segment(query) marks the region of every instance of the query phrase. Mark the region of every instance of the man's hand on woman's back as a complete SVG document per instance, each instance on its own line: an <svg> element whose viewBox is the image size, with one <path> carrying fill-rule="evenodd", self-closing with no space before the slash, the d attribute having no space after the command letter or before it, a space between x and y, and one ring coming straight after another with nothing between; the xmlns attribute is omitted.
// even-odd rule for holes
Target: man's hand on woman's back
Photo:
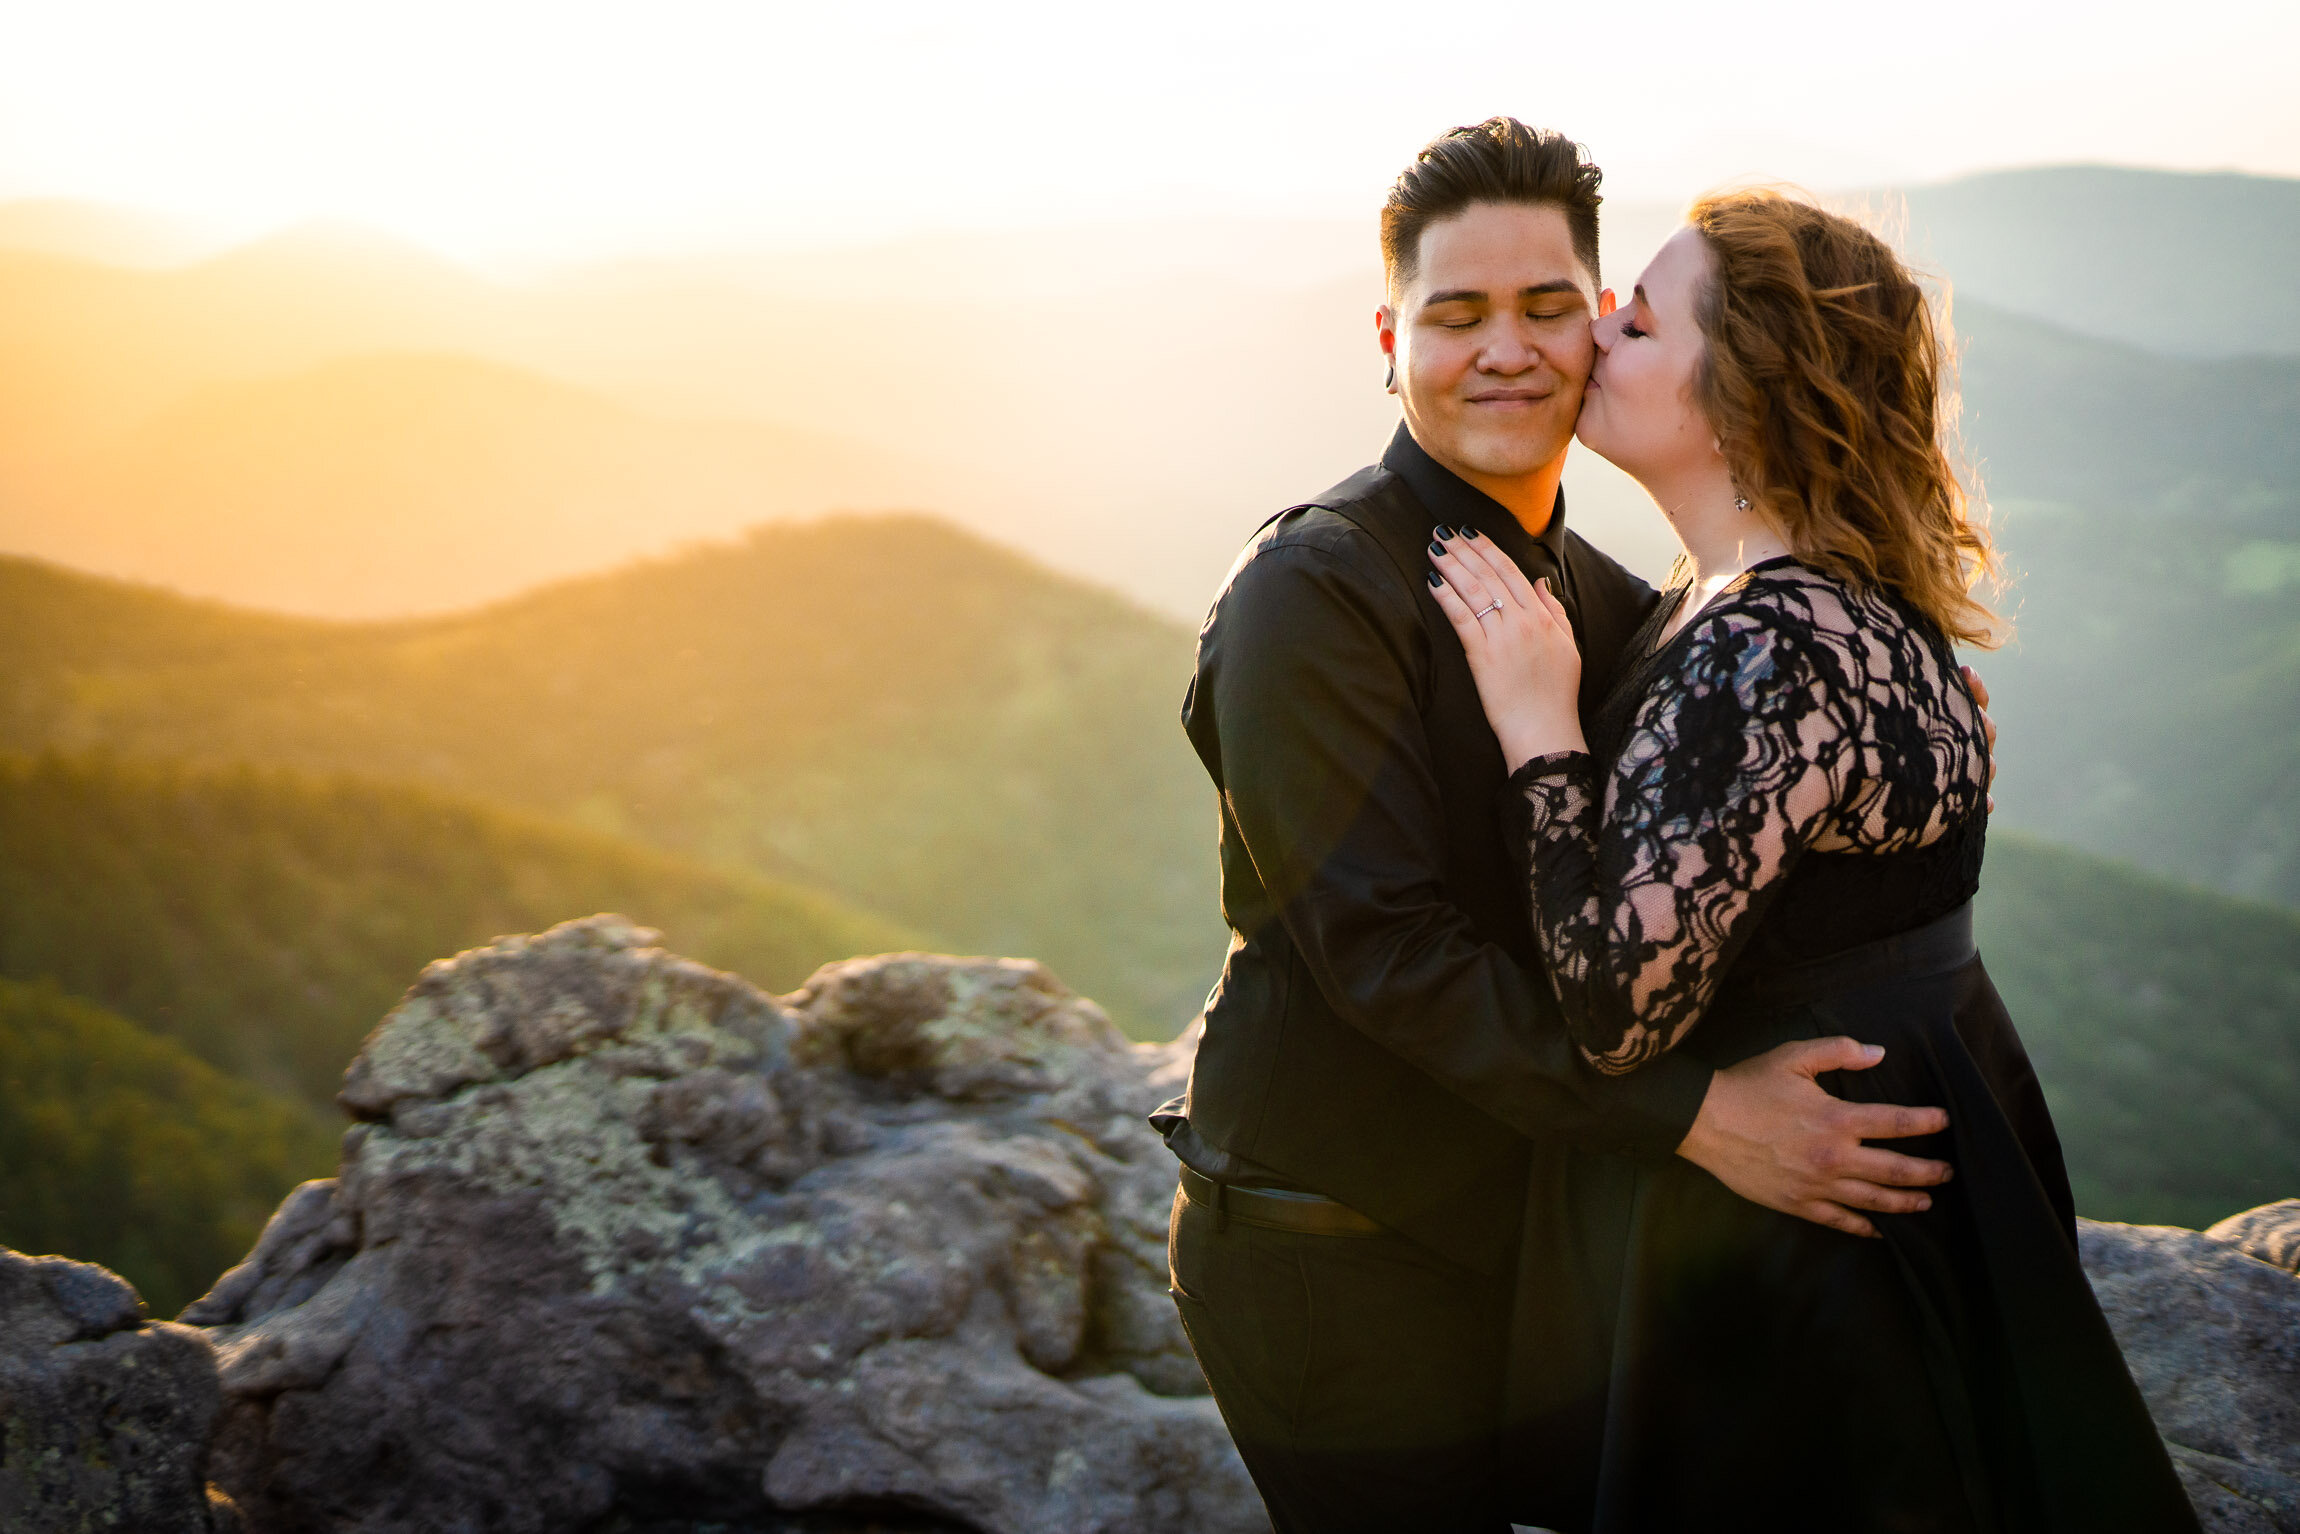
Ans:
<svg viewBox="0 0 2300 1534"><path fill-rule="evenodd" d="M1883 1060L1883 1050L1845 1036L1787 1043L1716 1073L1692 1128L1676 1153L1703 1168L1744 1199L1853 1234L1873 1237L1878 1233L1860 1211L1913 1214L1930 1207L1930 1196L1919 1190L1948 1181L1953 1170L1944 1162L1907 1156L1863 1143L1935 1134L1948 1127L1945 1110L1850 1102L1832 1095L1814 1079L1826 1071L1868 1069Z"/></svg>

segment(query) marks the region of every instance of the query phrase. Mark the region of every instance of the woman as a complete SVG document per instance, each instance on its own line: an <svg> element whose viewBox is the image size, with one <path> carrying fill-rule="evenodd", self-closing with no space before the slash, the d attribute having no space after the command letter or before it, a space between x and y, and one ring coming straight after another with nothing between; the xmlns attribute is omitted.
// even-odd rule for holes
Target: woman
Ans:
<svg viewBox="0 0 2300 1534"><path fill-rule="evenodd" d="M1645 271L1631 303L1603 319L1578 437L1641 481L1676 527L1685 553L1608 699L1586 728L1575 710L1580 660L1562 607L1484 540L1464 531L1433 545L1432 585L1461 639L1511 769L1537 933L1569 1024L1594 1069L1619 1074L1682 1047L1721 1067L1791 1039L1848 1034L1886 1051L1883 1065L1836 1081L1841 1095L1946 1106L1952 1127L1926 1153L1956 1168L1924 1212L1824 1226L1742 1201L1690 1164L1635 1172L1618 1290L1590 1308L1617 1317L1591 1525L1597 1531L2173 1531L2197 1525L2078 1264L2071 1197L2052 1124L2018 1038L1970 943L1990 776L1983 722L1950 647L1989 639L1990 616L1968 593L1989 557L1945 452L1941 348L1924 295L1885 244L1852 222L1772 192L1707 199Z"/></svg>

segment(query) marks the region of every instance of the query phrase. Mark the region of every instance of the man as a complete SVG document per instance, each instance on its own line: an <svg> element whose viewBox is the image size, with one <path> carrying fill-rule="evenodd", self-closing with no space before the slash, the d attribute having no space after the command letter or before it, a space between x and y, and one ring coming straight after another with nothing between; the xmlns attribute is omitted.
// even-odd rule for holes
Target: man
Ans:
<svg viewBox="0 0 2300 1534"><path fill-rule="evenodd" d="M1595 1454L1608 1318L1590 1316L1588 1356L1509 1365L1510 1307L1603 1288L1551 1282L1568 1265L1607 1261L1605 1221L1574 1213L1639 1158L1687 1157L1748 1199L1860 1233L1864 1211L1912 1211L1948 1168L1862 1144L1941 1130L1938 1110L1856 1105L1828 1095L1814 1076L1873 1063L1851 1039L1802 1042L1717 1073L1680 1051L1616 1079L1588 1070L1569 1040L1537 956L1498 813L1504 765L1459 647L1426 584L1425 544L1471 527L1561 594L1585 654L1584 708L1600 699L1654 591L1567 529L1559 479L1594 350L1589 324L1614 306L1597 279L1598 171L1564 138L1500 118L1443 136L1398 178L1381 219L1389 298L1376 319L1405 421L1379 463L1265 525L1234 568L1204 627L1183 723L1220 793L1224 912L1236 936L1206 1018L1188 1094L1156 1117L1184 1165L1171 1234L1172 1287L1197 1356L1279 1531L1500 1531L1519 1521L1573 1520L1577 1463Z"/></svg>

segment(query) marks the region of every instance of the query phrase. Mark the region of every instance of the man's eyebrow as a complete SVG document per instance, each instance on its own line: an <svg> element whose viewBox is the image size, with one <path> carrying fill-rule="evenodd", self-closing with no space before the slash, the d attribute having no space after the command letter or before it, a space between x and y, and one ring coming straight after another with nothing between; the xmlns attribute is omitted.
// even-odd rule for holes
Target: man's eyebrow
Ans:
<svg viewBox="0 0 2300 1534"><path fill-rule="evenodd" d="M1559 294L1582 296L1580 284L1568 279L1557 279L1520 288L1516 294L1520 299ZM1489 301L1489 294L1485 290L1454 289L1433 293L1424 300L1424 306L1431 306L1452 302L1483 303Z"/></svg>

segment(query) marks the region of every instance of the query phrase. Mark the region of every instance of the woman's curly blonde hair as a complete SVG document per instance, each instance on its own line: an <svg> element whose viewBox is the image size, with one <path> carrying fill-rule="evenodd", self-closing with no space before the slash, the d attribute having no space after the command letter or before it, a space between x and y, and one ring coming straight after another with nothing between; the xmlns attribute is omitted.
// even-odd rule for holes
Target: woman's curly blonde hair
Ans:
<svg viewBox="0 0 2300 1534"><path fill-rule="evenodd" d="M1800 559L1856 586L1891 588L1958 642L1989 646L1999 641L1997 618L1972 593L1995 563L1990 543L1951 459L1957 394L1943 333L1923 290L1887 243L1854 221L1777 190L1742 190L1705 197L1688 214L1714 259L1714 272L1698 308L1707 354L1694 389L1742 495L1783 531Z"/></svg>

